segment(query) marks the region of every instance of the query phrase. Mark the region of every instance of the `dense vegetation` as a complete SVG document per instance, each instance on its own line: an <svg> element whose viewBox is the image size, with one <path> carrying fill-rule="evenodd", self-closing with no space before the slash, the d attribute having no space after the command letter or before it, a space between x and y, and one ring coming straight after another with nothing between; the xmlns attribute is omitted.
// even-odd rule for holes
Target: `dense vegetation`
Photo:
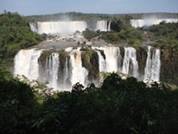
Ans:
<svg viewBox="0 0 178 134"><path fill-rule="evenodd" d="M5 62L10 59L11 60L17 52L17 51L21 49L30 47L38 43L43 39L38 35L30 30L30 27L28 23L25 18L21 16L16 13L5 12L4 14L0 14L0 62L1 64Z"/></svg>
<svg viewBox="0 0 178 134"><path fill-rule="evenodd" d="M143 40L143 31L138 29L133 28L130 24L130 19L132 19L128 16L124 16L126 17L122 17L122 19L113 18L112 20L111 27L111 31L109 32L92 31L88 30L84 31L83 34L86 39L90 40L97 37L98 38L102 39L109 43L120 44L128 44L134 46L140 46L142 44Z"/></svg>
<svg viewBox="0 0 178 134"><path fill-rule="evenodd" d="M130 18L128 17L127 17L120 19L116 19L112 20L111 27L111 32L107 32L93 31L87 30L83 32L84 37L89 40L91 40L94 38L99 38L104 40L109 43L112 43L122 45L122 44L129 45L136 47L140 46L145 43L144 42L154 46L156 47L165 48L174 48L178 49L178 23L167 23L163 22L158 25L154 25L149 27L137 29L132 27L130 24Z"/></svg>
<svg viewBox="0 0 178 134"><path fill-rule="evenodd" d="M160 25L156 25L152 26L147 29L145 29L145 30L149 36L150 40L154 41L155 45L161 47L172 48L170 47L177 48L178 50L178 23L166 23L162 22Z"/></svg>
<svg viewBox="0 0 178 134"><path fill-rule="evenodd" d="M140 134L138 133L147 134L173 134L178 132L178 94L177 90L173 91L170 91L162 87L161 88L156 84L149 88L144 83L140 82L133 78L130 78L126 80L122 80L115 73L106 78L101 88L97 88L92 84L84 90L81 84L77 84L73 87L72 92L66 92L56 93L52 95L39 94L25 84L11 78L9 79L2 77L7 76L5 72L0 71L0 110L0 133L17 134L30 134L32 133L55 134L59 133L64 134L107 134L125 133L130 134Z"/></svg>

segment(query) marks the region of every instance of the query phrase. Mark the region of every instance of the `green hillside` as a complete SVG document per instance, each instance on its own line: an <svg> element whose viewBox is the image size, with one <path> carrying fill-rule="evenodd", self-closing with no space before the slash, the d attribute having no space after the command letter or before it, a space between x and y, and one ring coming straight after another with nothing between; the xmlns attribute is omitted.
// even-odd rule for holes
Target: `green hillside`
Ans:
<svg viewBox="0 0 178 134"><path fill-rule="evenodd" d="M5 12L4 14L0 14L0 60L2 63L2 60L12 59L17 52L21 49L30 47L39 43L42 39L38 34L32 32L30 28L29 24L25 18L16 13Z"/></svg>

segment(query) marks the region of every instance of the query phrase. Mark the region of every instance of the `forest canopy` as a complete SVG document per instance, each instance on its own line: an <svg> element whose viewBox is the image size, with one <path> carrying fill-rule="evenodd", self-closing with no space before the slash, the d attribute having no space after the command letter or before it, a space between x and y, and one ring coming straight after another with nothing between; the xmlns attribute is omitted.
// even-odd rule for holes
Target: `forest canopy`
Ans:
<svg viewBox="0 0 178 134"><path fill-rule="evenodd" d="M16 53L21 49L30 47L39 43L42 39L39 35L31 31L28 21L25 18L25 17L18 15L20 14L15 13L5 12L4 14L0 14L0 60L9 58L13 58Z"/></svg>
<svg viewBox="0 0 178 134"><path fill-rule="evenodd" d="M147 87L143 82L139 82L134 78L129 78L126 80L122 80L117 74L110 74L104 81L100 89L92 84L84 89L83 86L78 83L73 86L72 92L66 92L54 93L50 95L43 93L44 91L37 92L34 89L23 83L13 79L6 79L0 78L0 133L5 133L12 134L16 133L21 134L41 133L46 134L55 134L59 133L66 134L109 134L116 134L120 133L135 134L141 133L146 134L176 134L178 130L178 90L171 91L164 87L160 87L156 84L152 85L152 87Z"/></svg>

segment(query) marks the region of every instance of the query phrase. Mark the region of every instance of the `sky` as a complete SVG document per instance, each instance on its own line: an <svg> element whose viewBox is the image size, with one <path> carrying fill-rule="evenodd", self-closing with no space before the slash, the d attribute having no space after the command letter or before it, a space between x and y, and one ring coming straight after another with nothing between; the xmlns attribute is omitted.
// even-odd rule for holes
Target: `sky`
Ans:
<svg viewBox="0 0 178 134"><path fill-rule="evenodd" d="M34 15L47 14L63 12L69 12L76 11L74 12L94 13L107 13L111 14L118 13L130 13L161 12L177 12L178 14L178 0L0 0L0 13L4 13L4 10L13 12L17 12L23 15Z"/></svg>

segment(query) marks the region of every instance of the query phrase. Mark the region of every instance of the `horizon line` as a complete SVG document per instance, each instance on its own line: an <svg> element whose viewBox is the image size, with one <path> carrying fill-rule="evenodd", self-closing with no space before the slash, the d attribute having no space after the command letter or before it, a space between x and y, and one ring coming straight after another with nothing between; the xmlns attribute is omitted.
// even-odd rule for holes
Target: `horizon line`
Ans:
<svg viewBox="0 0 178 134"><path fill-rule="evenodd" d="M125 13L127 12L119 13L120 12L116 13L105 13L97 12L99 13L95 12L86 12L72 11L62 12L58 12L43 14L37 14L25 15L21 13L20 13L17 11L11 11L5 10L2 12L0 12L0 14L4 14L6 12L14 13L18 13L20 15L28 17L29 16L41 16L50 15L65 14L74 13L78 14L76 13L81 14L92 14L96 15L94 14L105 15L122 15L137 14L178 14L178 11L175 12L173 11L168 12L170 11L159 11L155 12L157 11L149 12L144 11L142 12L129 12Z"/></svg>

